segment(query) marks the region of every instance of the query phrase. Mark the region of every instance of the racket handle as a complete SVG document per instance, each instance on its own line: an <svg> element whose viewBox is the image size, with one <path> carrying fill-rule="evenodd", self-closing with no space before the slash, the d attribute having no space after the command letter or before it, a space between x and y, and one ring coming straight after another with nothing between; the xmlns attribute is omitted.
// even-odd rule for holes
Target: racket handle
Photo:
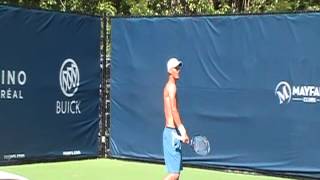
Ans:
<svg viewBox="0 0 320 180"><path fill-rule="evenodd" d="M174 137L181 141L182 141L183 138L181 138L183 137L177 134L174 134ZM192 146L192 139L191 139L188 144L188 145Z"/></svg>

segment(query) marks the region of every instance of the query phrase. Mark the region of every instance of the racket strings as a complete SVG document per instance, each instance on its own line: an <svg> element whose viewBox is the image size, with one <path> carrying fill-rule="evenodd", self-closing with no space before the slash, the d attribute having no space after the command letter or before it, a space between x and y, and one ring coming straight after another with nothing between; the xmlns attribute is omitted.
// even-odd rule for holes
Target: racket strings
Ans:
<svg viewBox="0 0 320 180"><path fill-rule="evenodd" d="M208 140L204 137L195 137L192 142L193 147L195 152L200 155L207 155L210 151L210 145Z"/></svg>

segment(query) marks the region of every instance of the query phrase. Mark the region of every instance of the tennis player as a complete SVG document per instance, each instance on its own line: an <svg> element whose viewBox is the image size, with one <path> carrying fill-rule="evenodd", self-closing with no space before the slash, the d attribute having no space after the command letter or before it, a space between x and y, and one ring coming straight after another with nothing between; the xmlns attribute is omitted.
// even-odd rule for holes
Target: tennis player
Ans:
<svg viewBox="0 0 320 180"><path fill-rule="evenodd" d="M168 79L163 92L164 103L165 123L165 127L163 133L163 150L164 154L165 164L168 174L163 180L178 180L180 176L180 172L182 169L182 162L181 141L184 143L189 143L189 138L186 131L179 113L178 108L176 94L177 89L176 86L176 82L179 78L180 70L182 66L182 62L175 58L170 58L167 63Z"/></svg>

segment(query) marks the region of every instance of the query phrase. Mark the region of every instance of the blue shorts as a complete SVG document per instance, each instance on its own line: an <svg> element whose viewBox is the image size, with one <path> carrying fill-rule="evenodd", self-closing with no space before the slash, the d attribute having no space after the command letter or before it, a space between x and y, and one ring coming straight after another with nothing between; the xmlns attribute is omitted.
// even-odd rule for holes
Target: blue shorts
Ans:
<svg viewBox="0 0 320 180"><path fill-rule="evenodd" d="M177 130L173 128L170 128L166 127L163 132L163 147L164 157L166 168L169 174L170 173L180 173L180 172L182 169L182 163L181 146L181 142L180 140L176 138L177 134Z"/></svg>

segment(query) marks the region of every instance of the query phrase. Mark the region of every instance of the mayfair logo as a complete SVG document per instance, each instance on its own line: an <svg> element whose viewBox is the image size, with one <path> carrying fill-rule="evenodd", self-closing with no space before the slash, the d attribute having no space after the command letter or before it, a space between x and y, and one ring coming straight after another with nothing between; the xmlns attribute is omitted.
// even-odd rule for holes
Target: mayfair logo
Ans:
<svg viewBox="0 0 320 180"><path fill-rule="evenodd" d="M287 82L286 81L282 81L277 84L277 85L275 89L275 94L278 98L279 100L279 104L287 104L294 101L298 102L309 103L316 103L320 102L320 88L319 86L309 85L291 85Z"/></svg>

